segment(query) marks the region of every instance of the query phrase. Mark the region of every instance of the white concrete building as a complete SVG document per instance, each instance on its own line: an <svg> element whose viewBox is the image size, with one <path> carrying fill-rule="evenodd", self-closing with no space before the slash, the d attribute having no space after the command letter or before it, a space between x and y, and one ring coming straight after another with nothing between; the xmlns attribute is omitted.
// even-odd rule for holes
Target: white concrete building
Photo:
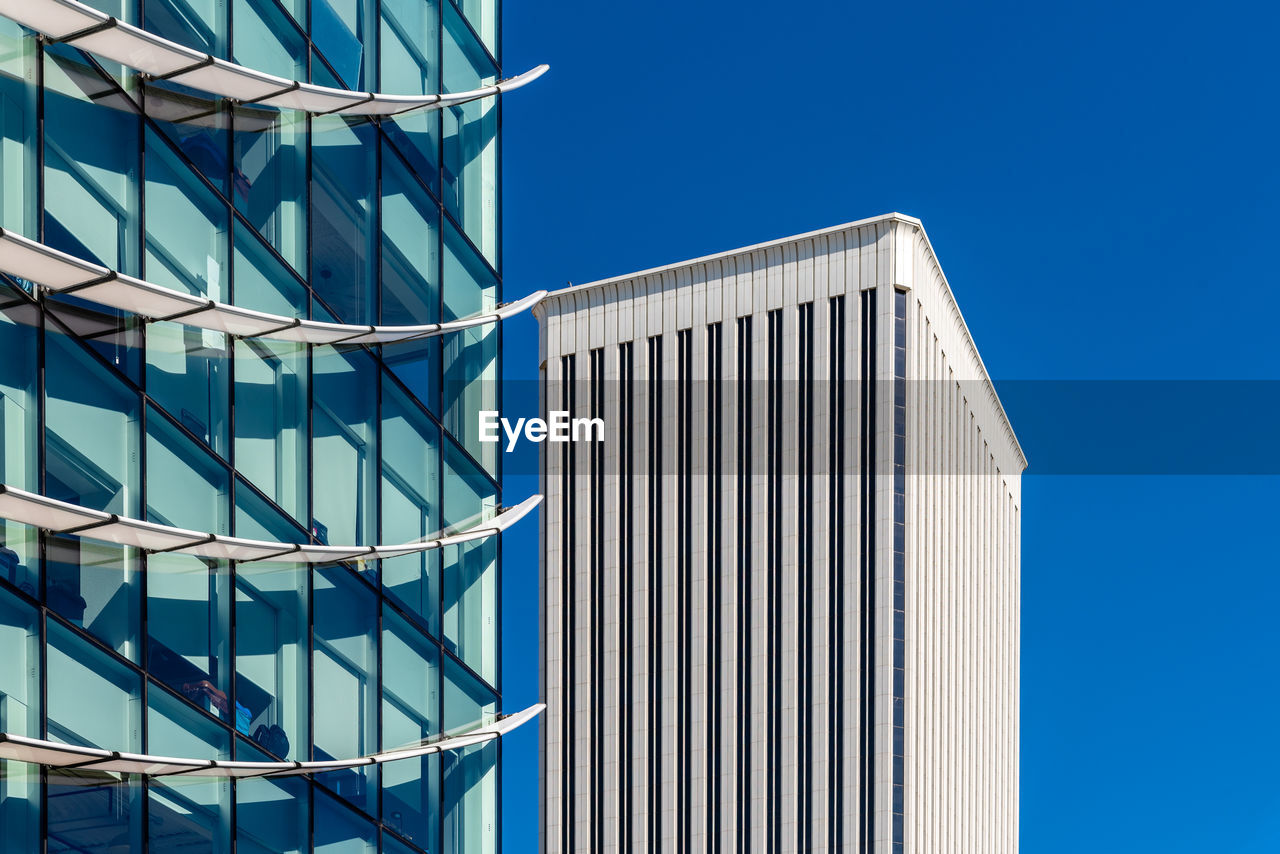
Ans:
<svg viewBox="0 0 1280 854"><path fill-rule="evenodd" d="M544 781L543 849L548 852L1015 852L1018 844L1019 544L1021 451L922 226L914 217L889 215L556 292L539 305L545 408L604 417L607 441L543 445Z"/></svg>

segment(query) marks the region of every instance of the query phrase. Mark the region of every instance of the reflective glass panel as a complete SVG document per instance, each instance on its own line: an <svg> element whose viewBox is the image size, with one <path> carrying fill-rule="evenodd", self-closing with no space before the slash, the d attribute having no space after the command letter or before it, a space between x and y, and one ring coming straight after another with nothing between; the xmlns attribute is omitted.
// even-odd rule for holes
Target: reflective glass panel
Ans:
<svg viewBox="0 0 1280 854"><path fill-rule="evenodd" d="M225 721L238 723L244 716L238 703L230 699L229 663L230 575L226 563L188 555L151 554L147 560L147 622L149 638L147 668L150 674L208 713Z"/></svg>
<svg viewBox="0 0 1280 854"><path fill-rule="evenodd" d="M162 37L203 52L226 58L227 24L227 5L221 0L147 0L144 4L144 28Z"/></svg>
<svg viewBox="0 0 1280 854"><path fill-rule="evenodd" d="M228 338L224 333L175 323L152 323L147 325L147 389L149 394L169 412L195 437L220 455L228 454L228 421L229 389Z"/></svg>
<svg viewBox="0 0 1280 854"><path fill-rule="evenodd" d="M374 78L376 70L372 60L376 54L375 0L310 0L311 18L311 34L314 43L347 88L370 92L377 88Z"/></svg>
<svg viewBox="0 0 1280 854"><path fill-rule="evenodd" d="M309 816L310 786L306 780L299 778L281 778L276 780L248 779L236 783L237 854L302 854L310 851L310 827ZM248 761L262 761L270 758L246 746L240 745L237 758Z"/></svg>
<svg viewBox="0 0 1280 854"><path fill-rule="evenodd" d="M443 199L445 206L492 265L497 265L497 205L498 111L496 98L485 98L443 109ZM452 3L444 3L445 30L443 64L445 92L460 92L491 85L497 78L496 68L467 28Z"/></svg>
<svg viewBox="0 0 1280 854"><path fill-rule="evenodd" d="M444 426L489 472L496 473L499 444L479 442L479 412L498 410L498 324L488 324L441 336L444 386L443 390ZM498 280L452 224L446 223L444 247L444 316L449 320L494 310L498 302Z"/></svg>
<svg viewBox="0 0 1280 854"><path fill-rule="evenodd" d="M415 744L439 732L439 654L437 648L417 628L384 605L382 641L383 645L382 750ZM399 835L426 849L431 849L437 837L435 818L438 799L438 758L434 755L388 763L383 768L383 814L385 823Z"/></svg>
<svg viewBox="0 0 1280 854"><path fill-rule="evenodd" d="M313 351L314 402L313 406L314 456L325 463L314 467L312 532L322 543L340 545L366 545L376 542L377 500L377 458L376 453L377 367L367 353L351 347L342 352L330 347L316 347Z"/></svg>
<svg viewBox="0 0 1280 854"><path fill-rule="evenodd" d="M437 322L440 316L439 267L439 214L437 206L390 146L384 146L382 189L382 239L381 254L382 292L381 323L389 325L410 325Z"/></svg>
<svg viewBox="0 0 1280 854"><path fill-rule="evenodd" d="M242 106L234 112L234 153L232 198L236 207L280 255L298 271L305 273L307 245L306 235L308 202L306 172L306 117L303 113Z"/></svg>
<svg viewBox="0 0 1280 854"><path fill-rule="evenodd" d="M11 593L0 589L0 648L6 652L0 659L0 731L27 736L40 737L40 642L38 616L35 609L23 603ZM38 766L9 761L0 761L0 848L6 851L25 852L39 851L40 778Z"/></svg>
<svg viewBox="0 0 1280 854"><path fill-rule="evenodd" d="M498 44L498 0L457 0L467 20L489 50L495 56L499 55Z"/></svg>
<svg viewBox="0 0 1280 854"><path fill-rule="evenodd" d="M33 492L39 492L38 461L37 334L38 312L35 307L16 299L8 307L0 308L0 482ZM35 528L0 519L0 577L34 597L38 587L38 559ZM17 295L9 285L0 283L0 301L7 302Z"/></svg>
<svg viewBox="0 0 1280 854"><path fill-rule="evenodd" d="M372 824L349 808L321 790L316 790L314 796L314 854L377 854L376 831Z"/></svg>
<svg viewBox="0 0 1280 854"><path fill-rule="evenodd" d="M497 849L496 828L493 818L497 812L497 743L490 742L458 751L448 751L442 754L444 795L442 826L445 851L470 854L474 851L493 852ZM444 723L446 732L467 727L481 720L489 721L496 710L496 696L446 656L445 662Z"/></svg>
<svg viewBox="0 0 1280 854"><path fill-rule="evenodd" d="M36 158L35 154L36 108L36 88L33 84L35 65L35 39L33 34L25 33L17 23L7 19L0 19L0 226L34 238L36 209Z"/></svg>
<svg viewBox="0 0 1280 854"><path fill-rule="evenodd" d="M308 759L308 604L311 569L306 564L253 562L238 564L236 580L236 700L248 717L248 734L257 745L283 759ZM282 542L301 541L303 533L241 485L237 487L237 536Z"/></svg>
<svg viewBox="0 0 1280 854"><path fill-rule="evenodd" d="M308 478L307 351L305 346L270 340L236 340L235 426L236 432L236 468L270 499L297 519L305 522Z"/></svg>
<svg viewBox="0 0 1280 854"><path fill-rule="evenodd" d="M229 216L226 206L191 171L156 133L149 130L146 136L146 279L153 283L221 301L227 301Z"/></svg>
<svg viewBox="0 0 1280 854"><path fill-rule="evenodd" d="M47 696L48 738L55 741L129 752L143 752L141 676L52 619L47 622ZM139 776L114 774L84 769L49 769L47 796L49 852L96 851L142 851L143 820L142 785Z"/></svg>
<svg viewBox="0 0 1280 854"><path fill-rule="evenodd" d="M82 54L66 46L52 46L45 50L44 163L45 243L79 257L94 261L121 272L135 275L140 272L138 226L141 123L132 100L115 92L114 86L88 64Z"/></svg>
<svg viewBox="0 0 1280 854"><path fill-rule="evenodd" d="M378 607L375 595L344 566L318 568L314 573L314 630L313 671L315 683L313 759L347 759L377 752L377 643ZM376 814L377 766L318 774L316 779L363 810Z"/></svg>
<svg viewBox="0 0 1280 854"><path fill-rule="evenodd" d="M278 3L273 0L233 0L233 10L235 62L250 68L275 75L288 80L305 80L305 40L286 10L294 4L293 0Z"/></svg>
<svg viewBox="0 0 1280 854"><path fill-rule="evenodd" d="M341 322L350 323L374 323L376 318L375 269L376 160L377 150L375 128L370 123L335 116L313 119L312 154L312 286Z"/></svg>
<svg viewBox="0 0 1280 854"><path fill-rule="evenodd" d="M409 397L388 380L384 379L382 426L383 455L382 470L382 543L410 542L437 535L441 525L439 506L439 431ZM439 583L439 560L438 549L384 560L381 565L384 588L421 617L433 633L438 633Z"/></svg>
<svg viewBox="0 0 1280 854"><path fill-rule="evenodd" d="M176 777L153 777L149 786L149 852L171 854L223 854L231 850L230 827L231 782L226 778ZM230 736L226 731L170 695L154 688L149 691L148 730L148 754L206 759L230 759Z"/></svg>
<svg viewBox="0 0 1280 854"><path fill-rule="evenodd" d="M441 91L438 56L439 46L439 9L437 0L382 0L380 5L381 23L380 55L382 90L399 94L434 94ZM419 110L386 121L383 126L420 177L434 191L438 191L439 111Z"/></svg>
<svg viewBox="0 0 1280 854"><path fill-rule="evenodd" d="M147 419L147 519L160 524L218 534L230 534L229 475L227 469L185 435L153 408L149 408Z"/></svg>

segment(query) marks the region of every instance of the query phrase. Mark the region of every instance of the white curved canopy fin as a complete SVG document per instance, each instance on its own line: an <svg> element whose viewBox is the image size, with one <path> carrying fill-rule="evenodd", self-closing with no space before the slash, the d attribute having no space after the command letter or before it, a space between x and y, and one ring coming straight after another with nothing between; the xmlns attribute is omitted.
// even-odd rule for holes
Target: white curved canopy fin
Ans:
<svg viewBox="0 0 1280 854"><path fill-rule="evenodd" d="M289 563L331 563L354 559L374 559L422 552L495 536L515 524L540 503L542 495L534 495L513 507L499 509L498 513L455 533L403 544L363 546L325 545L263 541L198 532L120 516L79 506L25 491L8 485L0 485L0 518L41 528L54 533L68 534L135 547L154 552L172 552L210 558L248 562L266 560Z"/></svg>
<svg viewBox="0 0 1280 854"><path fill-rule="evenodd" d="M174 320L186 325L218 331L242 338L263 338L308 344L389 344L432 337L503 320L535 306L548 293L542 289L518 300L472 316L438 323L400 326L355 325L296 319L217 302L131 277L49 247L4 229L0 229L0 272L42 285L51 293L69 294L157 321Z"/></svg>
<svg viewBox="0 0 1280 854"><path fill-rule="evenodd" d="M464 748L496 739L532 719L545 709L545 704L538 704L515 714L501 717L466 730L423 742L416 745L345 760L298 762L285 761L259 762L180 758L127 753L77 746L0 732L0 759L33 763L53 768L67 768L158 776L184 776L237 778L291 776L379 764Z"/></svg>
<svg viewBox="0 0 1280 854"><path fill-rule="evenodd" d="M396 95L346 90L290 80L241 66L170 41L74 0L0 0L0 14L40 33L53 41L65 43L120 63L159 80L167 80L239 101L315 113L386 116L418 109L438 109L512 91L534 81L550 68L545 64L492 85L464 92L416 95Z"/></svg>

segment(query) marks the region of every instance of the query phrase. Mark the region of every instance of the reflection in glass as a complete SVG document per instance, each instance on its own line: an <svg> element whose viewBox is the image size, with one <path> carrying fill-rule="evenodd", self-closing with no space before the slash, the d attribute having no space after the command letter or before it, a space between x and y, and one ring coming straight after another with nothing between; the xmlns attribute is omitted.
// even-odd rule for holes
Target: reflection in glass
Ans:
<svg viewBox="0 0 1280 854"><path fill-rule="evenodd" d="M313 672L315 685L313 759L350 759L377 751L377 642L378 608L375 595L344 566L319 568L313 573L314 604ZM376 811L378 766L318 774L317 780L368 813Z"/></svg>
<svg viewBox="0 0 1280 854"><path fill-rule="evenodd" d="M307 244L306 117L304 113L245 107L236 110L233 116L235 156L232 195L234 206L281 256L298 271L305 273ZM237 300L241 283L237 273Z"/></svg>
<svg viewBox="0 0 1280 854"><path fill-rule="evenodd" d="M47 621L47 710L48 738L53 741L131 752L143 752L141 677L54 620ZM141 780L138 776L70 769L49 769L47 796L49 852L128 850L142 851L143 812Z"/></svg>
<svg viewBox="0 0 1280 854"><path fill-rule="evenodd" d="M210 456L153 408L149 408L147 418L147 519L160 524L219 534L230 534L229 477L226 468Z"/></svg>
<svg viewBox="0 0 1280 854"><path fill-rule="evenodd" d="M491 742L457 751L441 753L444 789L442 826L445 852L494 852L497 846L495 827L492 818L497 812L497 743ZM495 695L447 657L444 669L444 730L448 732L467 727L482 719L490 720L497 708Z"/></svg>
<svg viewBox="0 0 1280 854"><path fill-rule="evenodd" d="M309 816L310 786L305 780L298 778L282 778L274 780L248 779L236 783L236 854L302 854L310 851L310 829ZM248 761L263 761L270 758L243 744L237 744L237 759Z"/></svg>
<svg viewBox="0 0 1280 854"><path fill-rule="evenodd" d="M444 425L490 473L496 473L499 444L479 442L479 412L498 410L498 324L489 324L467 329L441 337L444 386L443 391ZM446 224L444 262L444 317L449 320L493 310L498 302L498 280L451 224Z"/></svg>
<svg viewBox="0 0 1280 854"><path fill-rule="evenodd" d="M388 607L383 608L383 643L382 749L386 750L417 743L439 732L439 654L437 648L418 630ZM383 767L383 821L399 835L426 849L431 849L436 839L435 817L438 798L438 756L429 756L389 763Z"/></svg>
<svg viewBox="0 0 1280 854"><path fill-rule="evenodd" d="M314 854L377 854L377 837L373 825L323 791L318 789L314 792Z"/></svg>
<svg viewBox="0 0 1280 854"><path fill-rule="evenodd" d="M227 35L226 4L220 0L146 0L144 7L144 28L166 39L225 59Z"/></svg>
<svg viewBox="0 0 1280 854"><path fill-rule="evenodd" d="M36 234L36 88L33 84L35 65L35 37L10 19L0 19L0 226L34 238Z"/></svg>
<svg viewBox="0 0 1280 854"><path fill-rule="evenodd" d="M497 266L497 179L498 121L497 98L485 98L443 109L443 200L446 208L462 226L467 235L491 263ZM468 30L451 3L445 3L445 30L443 64L445 92L461 92L493 84L497 78L497 69Z"/></svg>
<svg viewBox="0 0 1280 854"><path fill-rule="evenodd" d="M348 88L364 91L372 91L378 88L375 81L376 69L373 63L376 47L375 0L310 0L312 41L341 78L341 84ZM331 85L318 80L323 85Z"/></svg>
<svg viewBox="0 0 1280 854"><path fill-rule="evenodd" d="M376 413L377 409L377 367L367 353L353 348L341 351L331 347L316 347L313 351L313 408L314 458L325 463L314 467L312 532L322 543L366 545L376 541L377 499Z"/></svg>
<svg viewBox="0 0 1280 854"><path fill-rule="evenodd" d="M237 469L270 499L297 519L306 521L308 454L307 427L307 353L306 346L277 341L249 339L235 342L236 382L235 457Z"/></svg>
<svg viewBox="0 0 1280 854"><path fill-rule="evenodd" d="M439 431L410 399L390 381L384 379L382 426L383 457L382 464L382 541L390 543L408 542L436 535L441 527L439 508ZM422 618L433 633L438 633L439 583L439 560L438 549L382 560L382 576L385 589Z"/></svg>
<svg viewBox="0 0 1280 854"><path fill-rule="evenodd" d="M140 149L140 119L132 101L115 91L114 85L89 65L83 55L70 47L58 45L45 48L44 159L45 243L80 258L95 261L122 273L139 274L138 232ZM91 134L84 133L86 127L94 128Z"/></svg>
<svg viewBox="0 0 1280 854"><path fill-rule="evenodd" d="M229 215L225 204L197 179L156 133L149 130L146 137L146 263L145 278L150 282L219 301L227 301Z"/></svg>
<svg viewBox="0 0 1280 854"><path fill-rule="evenodd" d="M310 568L305 564L254 562L237 565L236 588L236 699L249 718L247 734L258 746L282 759L308 759L308 608ZM237 536L286 542L303 539L300 531L241 484L237 489Z"/></svg>
<svg viewBox="0 0 1280 854"><path fill-rule="evenodd" d="M38 312L36 308L18 299L13 289L7 284L0 284L0 302L10 302L9 306L0 309L0 482L33 492L39 492L38 463L37 335ZM32 596L36 595L38 576L36 529L6 520L0 520L0 577Z"/></svg>
<svg viewBox="0 0 1280 854"><path fill-rule="evenodd" d="M151 554L147 561L147 623L149 636L147 666L150 674L208 713L239 726L245 715L239 702L232 702L229 695L229 664L230 574L224 562L177 554ZM197 755L167 753L163 755Z"/></svg>
<svg viewBox="0 0 1280 854"><path fill-rule="evenodd" d="M439 8L437 0L382 0L380 5L381 23L380 63L383 86L394 86L394 92L408 94L431 94L440 92L438 52L439 36ZM438 191L438 168L439 112L431 110L419 110L384 121L384 128L417 173L433 191Z"/></svg>
<svg viewBox="0 0 1280 854"><path fill-rule="evenodd" d="M0 588L0 648L5 652L0 658L0 731L33 737L40 737L40 644L38 616L35 609L21 602L12 594ZM37 851L39 844L40 779L38 766L9 761L0 761L0 848L6 851Z"/></svg>
<svg viewBox="0 0 1280 854"><path fill-rule="evenodd" d="M301 5L298 0L287 0L282 4L269 0L234 0L233 13L235 62L250 68L275 75L288 80L305 80L305 45L303 37L286 11L297 13L290 5Z"/></svg>
<svg viewBox="0 0 1280 854"><path fill-rule="evenodd" d="M381 254L382 294L381 323L388 325L410 325L437 322L440 316L439 271L439 215L437 207L390 146L384 146L382 189L382 235Z"/></svg>
<svg viewBox="0 0 1280 854"><path fill-rule="evenodd" d="M172 852L184 854L222 854L231 850L230 827L231 782L225 778L206 778L194 777L166 778L152 777L149 787L148 852ZM230 759L230 736L226 731L164 692L152 689L149 693L147 752L155 755L209 759Z"/></svg>
<svg viewBox="0 0 1280 854"><path fill-rule="evenodd" d="M313 119L312 150L312 283L317 293L336 314L338 320L348 323L374 323L376 318L375 269L376 160L377 146L374 126L367 122L333 116Z"/></svg>

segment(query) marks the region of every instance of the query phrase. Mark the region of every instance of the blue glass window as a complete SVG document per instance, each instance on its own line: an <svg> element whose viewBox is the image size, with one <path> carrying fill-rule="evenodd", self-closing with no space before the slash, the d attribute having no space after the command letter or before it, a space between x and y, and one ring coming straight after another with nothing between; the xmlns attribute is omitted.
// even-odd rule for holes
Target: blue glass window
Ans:
<svg viewBox="0 0 1280 854"><path fill-rule="evenodd" d="M496 98L486 98L443 109L443 200L446 208L460 224L470 239L491 263L498 266L497 203L498 111ZM444 3L445 32L443 62L444 90L450 92L466 91L492 84L497 78L497 69L466 26L452 3Z"/></svg>
<svg viewBox="0 0 1280 854"><path fill-rule="evenodd" d="M12 594L0 588L0 648L6 652L0 659L0 731L34 737L40 737L40 641L38 616L35 609L23 603ZM6 851L39 851L40 776L38 766L9 761L0 761L0 846Z"/></svg>
<svg viewBox="0 0 1280 854"><path fill-rule="evenodd" d="M231 782L224 778L175 778L153 777L149 786L149 852L183 854L222 854L231 850L230 827ZM209 759L230 759L230 736L226 731L163 691L152 689L148 695L148 752L155 755Z"/></svg>
<svg viewBox="0 0 1280 854"><path fill-rule="evenodd" d="M178 554L151 554L147 561L147 623L149 636L147 666L150 674L208 713L224 721L238 722L242 716L239 703L230 698L229 666L230 575L225 562ZM167 753L152 750L165 755L196 755Z"/></svg>
<svg viewBox="0 0 1280 854"><path fill-rule="evenodd" d="M382 0L380 5L381 23L380 65L384 90L407 94L433 94L441 91L438 55L439 47L439 8L436 0ZM385 121L383 127L421 179L436 193L439 185L438 152L440 119L438 110L418 110Z"/></svg>
<svg viewBox="0 0 1280 854"><path fill-rule="evenodd" d="M321 790L316 790L314 796L314 854L377 854L377 833L372 824Z"/></svg>
<svg viewBox="0 0 1280 854"><path fill-rule="evenodd" d="M35 38L9 19L0 19L0 226L35 238L36 206L36 88L33 84L35 67Z"/></svg>
<svg viewBox="0 0 1280 854"><path fill-rule="evenodd" d="M232 197L236 207L279 254L298 271L305 273L307 269L307 235L308 195L306 153L306 117L303 113L244 107L234 112L234 153Z"/></svg>
<svg viewBox="0 0 1280 854"><path fill-rule="evenodd" d="M32 306L18 299L9 285L0 285L0 301L15 300L8 306L0 309L0 482L29 491L39 491L38 462L38 402L36 386L37 368L37 335L38 311ZM36 529L6 520L0 520L0 577L31 595L36 595L38 570Z"/></svg>
<svg viewBox="0 0 1280 854"><path fill-rule="evenodd" d="M440 728L439 655L437 648L420 631L391 609L383 606L383 643L382 746L384 750L418 743L438 733ZM438 801L438 758L434 755L389 763L383 767L383 821L398 834L425 849L433 849L436 838L435 806Z"/></svg>
<svg viewBox="0 0 1280 854"><path fill-rule="evenodd" d="M377 644L378 607L375 595L344 566L318 568L314 574L314 642L313 653L314 699L314 759L349 759L377 751ZM376 813L378 766L318 774L316 779L366 812Z"/></svg>
<svg viewBox="0 0 1280 854"><path fill-rule="evenodd" d="M329 117L313 119L312 154L312 283L317 293L341 321L349 323L374 323L376 318L375 267L376 161L377 147L374 127L368 122Z"/></svg>
<svg viewBox="0 0 1280 854"><path fill-rule="evenodd" d="M382 425L383 458L382 465L382 541L388 543L409 542L436 535L441 527L439 507L439 431L413 402L390 381L384 378ZM439 582L439 557L437 549L384 560L382 566L383 587L405 605L423 618L429 630L438 634Z"/></svg>
<svg viewBox="0 0 1280 854"><path fill-rule="evenodd" d="M347 88L368 91L378 88L374 80L376 68L372 61L375 56L377 35L373 0L310 0L312 40Z"/></svg>
<svg viewBox="0 0 1280 854"><path fill-rule="evenodd" d="M318 347L313 350L313 453L316 460L324 460L324 465L313 468L313 509L312 532L322 543L366 545L376 542L377 500L377 454L376 449L377 367L367 353L353 347L341 352L331 347Z"/></svg>

